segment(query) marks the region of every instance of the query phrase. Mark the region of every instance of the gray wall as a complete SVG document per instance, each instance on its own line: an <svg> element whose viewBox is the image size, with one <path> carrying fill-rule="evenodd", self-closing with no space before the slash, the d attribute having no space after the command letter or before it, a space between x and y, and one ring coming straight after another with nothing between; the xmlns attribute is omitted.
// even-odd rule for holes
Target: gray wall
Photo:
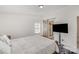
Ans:
<svg viewBox="0 0 79 59"><path fill-rule="evenodd" d="M42 18L34 12L36 11L32 11L34 10L34 8L32 9L28 8L32 6L0 6L0 35L5 35L3 34L10 35L11 35L12 38L18 38L26 36L30 36L35 34L34 31L34 23L37 22L41 22L39 20Z"/></svg>
<svg viewBox="0 0 79 59"><path fill-rule="evenodd" d="M62 33L61 34L62 38L61 36L61 39L65 40L61 43L64 44L64 48L68 49L72 51L77 52L77 16L79 16L79 6L69 6L65 7L56 11L53 12L52 10L54 9L52 7L51 10L48 9L49 12L48 13L46 12L43 13L44 19L48 19L53 18L51 19L55 22L53 23L59 24L64 23L68 23L68 29L69 33L68 34ZM54 39L57 40L59 39L59 33L54 32Z"/></svg>

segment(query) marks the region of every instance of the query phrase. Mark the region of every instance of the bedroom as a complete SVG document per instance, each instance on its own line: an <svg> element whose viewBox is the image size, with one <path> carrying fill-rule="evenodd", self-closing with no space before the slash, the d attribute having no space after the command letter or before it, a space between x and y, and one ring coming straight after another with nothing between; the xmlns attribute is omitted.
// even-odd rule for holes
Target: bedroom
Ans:
<svg viewBox="0 0 79 59"><path fill-rule="evenodd" d="M45 29L44 25L43 27L43 20L45 20L49 19L49 21L53 21L53 24L60 24L67 23L68 25L68 33L61 33L61 38L62 42L61 42L64 46L62 50L64 51L62 51L63 55L65 53L67 54L72 53L70 54L75 53L79 53L78 51L77 44L77 16L79 15L78 10L79 10L79 6L75 5L77 6L72 5L74 6L70 5L0 5L0 36L1 36L0 40L5 38L2 38L8 36L12 42L10 42L10 47L7 46L7 45L6 43L4 48L4 46L0 44L0 46L3 48L0 48L1 49L0 52L3 53L11 53L16 54L14 53L21 54L19 53L25 54L23 53L28 54L26 53L33 54L31 53L36 54L42 54L42 53L43 51L42 49L41 52L37 51L36 50L36 49L39 50L40 49L41 49L46 47L41 46L43 48L40 48L40 47L40 45L45 44L45 46L48 47L46 43L50 44L49 48L51 46L51 42L49 42L53 40L50 40L52 39L48 40L48 38L46 38L42 36L44 31L46 30L43 31L43 29ZM40 43L39 44L39 47L38 47L38 44L37 44L33 45L35 46L37 45L37 47L36 47L35 48L31 46L32 48L29 50L30 46L27 47L29 48L25 47L21 47L24 46L26 46L27 43L27 45L30 44L28 45L33 44L31 43L25 42L24 38L32 39L30 40L35 43L35 42L36 40L36 43ZM43 54L47 54L47 53L49 54L54 53L54 52L58 53L59 48L57 45L57 51L52 52L54 51L52 51L54 48L53 47L49 49L46 49L48 51L45 51L45 49L44 50L44 52ZM53 32L53 39L54 40L58 42L59 42L59 33L55 32ZM14 44L15 47L17 47L17 49L16 48L12 48L15 49L16 51L13 52L11 49L12 49L11 46L12 47L11 44ZM38 41L36 38L43 39L47 39L42 41L40 39L39 42ZM22 52L22 49L26 49L24 48L28 49L29 51L23 50ZM54 43L54 46L58 44L56 43ZM18 48L20 51L17 52ZM19 45L20 46L15 46L17 45L15 44ZM31 50L35 49L34 51ZM34 41L33 39L34 37ZM42 7L44 8L41 8ZM46 42L43 42L44 41ZM25 44L22 44L23 43ZM38 49L37 48L39 48L39 49ZM55 49L56 50L56 47Z"/></svg>

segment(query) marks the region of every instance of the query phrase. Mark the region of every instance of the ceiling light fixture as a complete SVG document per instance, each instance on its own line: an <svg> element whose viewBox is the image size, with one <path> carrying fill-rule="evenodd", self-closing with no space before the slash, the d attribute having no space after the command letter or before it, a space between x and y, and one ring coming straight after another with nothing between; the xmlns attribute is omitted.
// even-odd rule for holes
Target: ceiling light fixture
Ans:
<svg viewBox="0 0 79 59"><path fill-rule="evenodd" d="M37 7L41 8L44 8L44 5L40 5Z"/></svg>

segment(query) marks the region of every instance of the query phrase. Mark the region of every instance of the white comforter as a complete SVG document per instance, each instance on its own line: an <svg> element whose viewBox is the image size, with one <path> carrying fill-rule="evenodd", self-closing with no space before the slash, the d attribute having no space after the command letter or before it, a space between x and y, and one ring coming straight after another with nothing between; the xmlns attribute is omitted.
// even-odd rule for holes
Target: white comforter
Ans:
<svg viewBox="0 0 79 59"><path fill-rule="evenodd" d="M12 54L48 54L52 53L59 50L58 49L58 48L54 40L51 40L47 38L37 35L33 35L35 36L26 37L18 39L13 39L11 42L12 46L11 51Z"/></svg>

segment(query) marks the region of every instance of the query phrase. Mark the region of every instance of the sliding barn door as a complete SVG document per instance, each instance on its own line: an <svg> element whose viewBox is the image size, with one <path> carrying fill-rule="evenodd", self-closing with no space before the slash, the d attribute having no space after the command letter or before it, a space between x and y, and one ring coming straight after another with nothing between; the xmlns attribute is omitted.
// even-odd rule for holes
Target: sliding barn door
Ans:
<svg viewBox="0 0 79 59"><path fill-rule="evenodd" d="M47 20L43 20L43 36L48 38L52 39L53 35L53 21Z"/></svg>
<svg viewBox="0 0 79 59"><path fill-rule="evenodd" d="M79 48L79 15L77 18L77 48Z"/></svg>

